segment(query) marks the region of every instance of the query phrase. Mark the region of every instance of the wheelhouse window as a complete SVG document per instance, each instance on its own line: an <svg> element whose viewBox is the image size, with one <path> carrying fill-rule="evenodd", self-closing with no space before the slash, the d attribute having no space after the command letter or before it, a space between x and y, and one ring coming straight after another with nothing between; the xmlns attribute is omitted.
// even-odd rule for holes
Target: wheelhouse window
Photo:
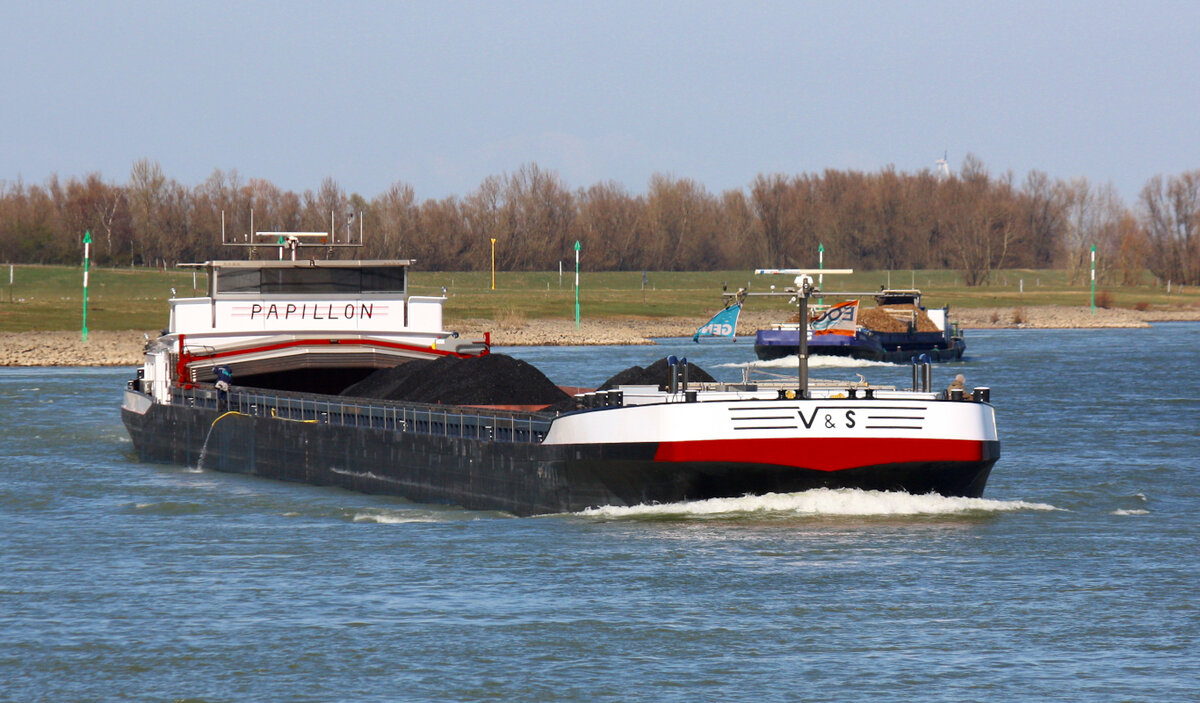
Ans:
<svg viewBox="0 0 1200 703"><path fill-rule="evenodd" d="M406 288L406 277L407 267L366 267L359 269L362 275L361 288L362 292L404 292Z"/></svg>
<svg viewBox="0 0 1200 703"><path fill-rule="evenodd" d="M218 293L233 294L285 295L356 295L364 293L406 293L406 266L370 266L339 268L330 267L234 268L218 268L216 279Z"/></svg>

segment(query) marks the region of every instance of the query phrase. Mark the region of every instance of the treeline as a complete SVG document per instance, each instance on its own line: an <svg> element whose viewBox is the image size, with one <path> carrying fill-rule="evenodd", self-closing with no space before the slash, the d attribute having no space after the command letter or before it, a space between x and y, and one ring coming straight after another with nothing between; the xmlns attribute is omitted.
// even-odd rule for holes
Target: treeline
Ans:
<svg viewBox="0 0 1200 703"><path fill-rule="evenodd" d="M332 223L339 241L357 238L361 219L364 247L352 254L357 258L415 258L425 270L481 270L490 267L492 238L499 270L548 270L573 263L575 240L580 240L587 268L594 270L702 270L816 266L818 245L825 246L825 266L871 270L944 268L961 271L969 285L986 284L992 271L1001 268L1068 268L1080 282L1088 276L1091 247L1096 247L1098 272L1105 283L1134 283L1148 269L1160 279L1200 285L1200 170L1148 181L1132 209L1125 205L1111 186L1090 184L1086 179L1056 180L1035 170L1018 183L1011 174L992 176L978 158L968 156L958 174L826 171L820 174L760 175L746 188L713 194L695 180L655 174L642 195L610 181L572 190L554 173L529 163L510 174L490 177L468 195L418 201L411 186L398 182L373 199L347 193L331 178L314 191L283 191L269 182L217 170L202 184L190 188L166 176L156 162L138 161L123 185L104 181L98 173L64 181L55 176L38 185L0 181L0 263L78 264L83 231L91 231L94 266L162 266L245 255L221 246L222 217L228 237L242 237L252 226L259 231L329 231ZM275 249L265 247L258 255L273 256Z"/></svg>

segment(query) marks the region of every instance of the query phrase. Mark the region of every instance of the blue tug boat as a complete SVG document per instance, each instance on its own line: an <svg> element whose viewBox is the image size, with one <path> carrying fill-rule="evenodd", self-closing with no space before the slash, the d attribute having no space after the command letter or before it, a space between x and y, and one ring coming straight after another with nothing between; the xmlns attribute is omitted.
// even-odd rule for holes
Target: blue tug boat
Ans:
<svg viewBox="0 0 1200 703"><path fill-rule="evenodd" d="M894 363L909 363L914 356L925 354L934 362L961 360L966 347L963 335L949 320L949 307L930 310L921 305L921 291L884 289L874 295L877 307L858 310L858 300L817 310L807 324L807 349L810 356L842 356L851 358ZM772 324L770 328L756 331L755 352L759 360L772 360L799 353L799 320Z"/></svg>

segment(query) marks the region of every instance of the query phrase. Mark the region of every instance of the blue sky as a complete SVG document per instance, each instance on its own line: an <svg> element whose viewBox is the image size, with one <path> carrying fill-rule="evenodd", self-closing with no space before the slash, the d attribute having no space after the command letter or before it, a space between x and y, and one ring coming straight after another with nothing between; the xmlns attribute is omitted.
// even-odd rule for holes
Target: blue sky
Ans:
<svg viewBox="0 0 1200 703"><path fill-rule="evenodd" d="M302 192L333 176L347 191L373 197L399 180L412 185L420 199L468 194L487 176L512 172L529 161L556 172L570 189L612 180L639 194L655 172L694 179L713 192L747 187L757 174L819 172L825 169L931 169L945 151L954 170L972 152L996 175L1011 170L1019 181L1031 170L1113 184L1129 205L1150 177L1200 168L1200 2L570 2L466 2L221 2L3 3L0 84L0 180L34 182L95 172L122 184L137 158L157 160L169 176L193 186L219 168Z"/></svg>

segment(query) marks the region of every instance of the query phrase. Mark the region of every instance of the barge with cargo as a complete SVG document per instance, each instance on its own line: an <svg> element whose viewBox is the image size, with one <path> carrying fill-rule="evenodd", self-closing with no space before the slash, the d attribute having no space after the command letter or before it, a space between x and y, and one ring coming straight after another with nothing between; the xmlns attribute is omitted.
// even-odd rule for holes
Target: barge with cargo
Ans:
<svg viewBox="0 0 1200 703"><path fill-rule="evenodd" d="M860 308L858 300L840 304L815 308L806 326L808 353L815 356L838 356L889 363L910 363L913 357L925 354L934 362L960 361L967 347L964 335L950 319L948 307L929 309L921 305L921 291L884 289L873 295L876 307ZM801 327L797 318L756 330L754 350L759 360L771 360L797 354Z"/></svg>
<svg viewBox="0 0 1200 703"><path fill-rule="evenodd" d="M212 261L197 265L207 273L206 295L172 299L169 327L147 345L144 363L126 386L121 413L139 459L403 497L415 501L528 515L578 511L599 506L665 503L823 488L845 488L980 497L1000 448L988 388L935 390L928 378L908 389L809 381L804 367L793 383L689 383L681 361L661 381L576 393L558 405L492 397L447 403L349 395L345 392L405 364L424 364L418 378L455 365L482 364L492 352L489 338L469 339L442 328L443 296L418 296L408 293L408 260L362 261L295 259L301 240L294 236L279 261ZM802 272L804 294L816 292Z"/></svg>

